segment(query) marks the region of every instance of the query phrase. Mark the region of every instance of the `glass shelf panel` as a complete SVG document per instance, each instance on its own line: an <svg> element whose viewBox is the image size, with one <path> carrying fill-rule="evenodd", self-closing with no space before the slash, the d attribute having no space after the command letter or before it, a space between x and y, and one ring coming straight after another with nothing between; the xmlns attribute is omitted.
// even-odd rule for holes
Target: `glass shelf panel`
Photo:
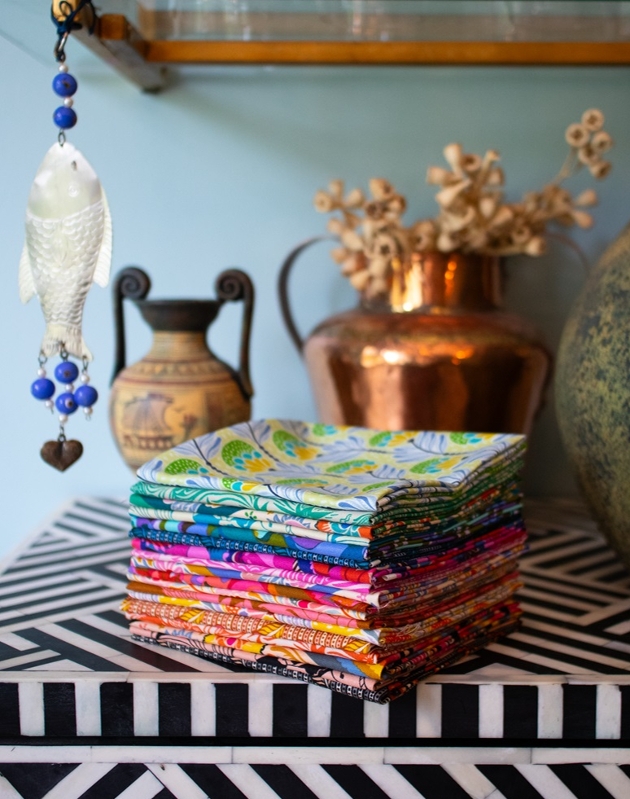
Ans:
<svg viewBox="0 0 630 799"><path fill-rule="evenodd" d="M630 2L624 0L121 0L103 0L101 10L110 13L110 6L125 7L124 13L134 22L145 39L152 40L283 41L381 41L472 41L527 42L580 41L614 42L630 40Z"/></svg>

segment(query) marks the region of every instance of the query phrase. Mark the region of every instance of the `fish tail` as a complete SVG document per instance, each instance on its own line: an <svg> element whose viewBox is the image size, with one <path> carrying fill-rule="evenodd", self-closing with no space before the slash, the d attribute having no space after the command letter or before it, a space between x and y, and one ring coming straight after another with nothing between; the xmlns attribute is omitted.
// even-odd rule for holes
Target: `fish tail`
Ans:
<svg viewBox="0 0 630 799"><path fill-rule="evenodd" d="M47 325L41 347L42 353L48 357L59 354L64 348L68 354L80 358L85 358L90 362L92 359L92 355L83 338L80 328L68 325L53 323Z"/></svg>

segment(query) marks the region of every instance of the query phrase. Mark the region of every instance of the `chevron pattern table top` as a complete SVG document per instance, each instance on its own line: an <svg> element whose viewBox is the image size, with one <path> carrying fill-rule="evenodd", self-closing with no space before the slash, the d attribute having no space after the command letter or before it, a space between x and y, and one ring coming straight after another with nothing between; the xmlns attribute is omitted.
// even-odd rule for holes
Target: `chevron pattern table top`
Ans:
<svg viewBox="0 0 630 799"><path fill-rule="evenodd" d="M568 502L529 503L530 550L522 560L524 624L518 632L431 678L390 706L380 706L270 675L232 670L187 654L132 642L118 606L124 590L129 552L125 504L113 500L85 498L64 507L5 561L0 574L0 799L458 799L629 799L630 781L630 577L579 506Z"/></svg>
<svg viewBox="0 0 630 799"><path fill-rule="evenodd" d="M276 676L233 670L191 655L132 642L118 604L123 595L129 551L125 505L112 499L78 499L57 514L4 562L0 589L0 735L61 737L110 735L133 736L214 736L218 738L275 737L485 739L630 739L630 576L578 506L567 502L529 504L530 548L521 565L525 585L519 595L526 615L521 630L439 674L389 706L378 706Z"/></svg>

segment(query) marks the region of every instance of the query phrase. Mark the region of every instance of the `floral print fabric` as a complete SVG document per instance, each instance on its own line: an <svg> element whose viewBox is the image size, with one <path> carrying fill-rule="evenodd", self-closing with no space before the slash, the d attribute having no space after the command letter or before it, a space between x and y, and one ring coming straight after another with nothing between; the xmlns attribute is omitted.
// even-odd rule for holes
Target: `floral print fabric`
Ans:
<svg viewBox="0 0 630 799"><path fill-rule="evenodd" d="M390 432L279 420L261 420L234 425L181 444L139 468L138 476L147 482L177 486L224 490L231 493L248 493L272 499L280 498L324 508L371 511L397 497L408 498L414 493L449 494L468 485L475 473L491 473L501 462L524 449L524 437L520 435L394 431Z"/></svg>
<svg viewBox="0 0 630 799"><path fill-rule="evenodd" d="M516 435L387 431L265 420L233 426L182 444L141 467L131 495L132 554L127 598L123 604L134 638L172 647L215 660L313 682L371 701L388 701L407 691L421 678L516 627L520 611L513 597L518 586L517 559L525 545L519 481L525 438Z"/></svg>

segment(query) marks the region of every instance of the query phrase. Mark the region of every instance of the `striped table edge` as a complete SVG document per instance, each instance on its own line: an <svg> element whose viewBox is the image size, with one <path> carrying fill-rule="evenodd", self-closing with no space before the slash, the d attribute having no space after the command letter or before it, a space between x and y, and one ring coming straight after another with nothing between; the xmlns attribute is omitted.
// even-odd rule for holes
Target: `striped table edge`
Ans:
<svg viewBox="0 0 630 799"><path fill-rule="evenodd" d="M101 679L95 674L76 679L38 680L31 674L25 679L0 682L0 740L22 736L44 736L48 738L161 736L182 738L215 737L219 739L242 738L307 738L366 739L373 738L479 740L486 739L580 741L630 739L630 678L614 677L603 683L597 674L597 684L543 681L515 684L424 683L389 706L364 702L311 685L257 680L224 683L211 681L198 674L193 678L147 678Z"/></svg>

